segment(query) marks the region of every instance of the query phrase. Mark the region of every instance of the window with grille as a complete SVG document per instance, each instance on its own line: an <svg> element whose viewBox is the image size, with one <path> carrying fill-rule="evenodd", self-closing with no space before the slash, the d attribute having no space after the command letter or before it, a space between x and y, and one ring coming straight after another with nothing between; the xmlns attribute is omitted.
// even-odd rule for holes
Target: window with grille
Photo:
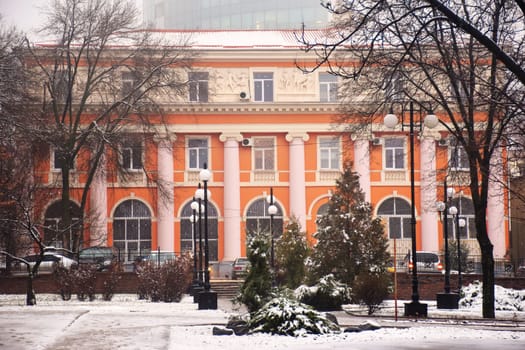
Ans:
<svg viewBox="0 0 525 350"><path fill-rule="evenodd" d="M113 244L115 248L119 249L123 256L125 261L134 261L137 256L148 254L151 250L151 215L150 211L146 205L140 201L136 200L127 200L119 205L115 210L113 218Z"/></svg>

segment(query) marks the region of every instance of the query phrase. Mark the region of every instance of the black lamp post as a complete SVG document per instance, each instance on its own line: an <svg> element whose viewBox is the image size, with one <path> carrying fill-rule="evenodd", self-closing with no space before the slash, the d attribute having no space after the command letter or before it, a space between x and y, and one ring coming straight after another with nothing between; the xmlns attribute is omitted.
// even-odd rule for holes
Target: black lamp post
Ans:
<svg viewBox="0 0 525 350"><path fill-rule="evenodd" d="M192 285L190 289L190 295L195 296L197 288L199 285L198 271L197 262L197 245L196 232L195 225L199 218L197 216L197 210L199 206L198 202L195 200L194 196L191 204L192 214L190 218L192 229L192 234L193 266L193 280ZM195 303L195 298L194 301Z"/></svg>
<svg viewBox="0 0 525 350"><path fill-rule="evenodd" d="M448 234L448 204L454 193L454 188L447 188L447 182L445 177L444 184L444 202L437 202L437 209L442 215L443 220L444 240L445 279L444 284L444 293L437 293L437 309L458 309L459 295L455 293L450 293L450 261L449 257Z"/></svg>
<svg viewBox="0 0 525 350"><path fill-rule="evenodd" d="M203 248L202 231L202 215L204 211L204 207L202 201L204 198L204 192L199 182L198 187L195 193L195 197L197 198L198 202L198 218L199 226L198 224L199 230L199 264L198 262L199 268L199 283L202 287L204 284L204 278L203 255Z"/></svg>
<svg viewBox="0 0 525 350"><path fill-rule="evenodd" d="M273 223L274 215L277 214L278 209L277 208L274 203L273 190L273 188L270 188L270 196L266 198L269 204L268 209L268 213L270 216L270 227L271 249L271 268L274 269L275 267L275 262L274 243L274 231L273 227L274 227Z"/></svg>
<svg viewBox="0 0 525 350"><path fill-rule="evenodd" d="M415 198L414 143L414 109L413 102L409 101L409 123L410 155L410 174L411 196L411 250L413 266L412 271L412 303L405 303L405 316L427 317L428 304L420 303L419 298L418 286L417 267L417 256L416 252L417 248L417 244L415 206ZM385 126L392 129L397 125L398 119L391 108L390 113L385 116L384 121ZM430 113L425 118L424 122L426 127L433 128L440 122L434 114ZM403 104L402 113L402 121L401 125L402 131L405 125L403 121L405 109ZM421 117L418 124L420 132L423 128Z"/></svg>
<svg viewBox="0 0 525 350"><path fill-rule="evenodd" d="M204 185L204 230L205 234L204 253L205 267L204 276L204 289L199 296L199 310L206 309L217 309L217 293L210 289L209 253L208 216L208 200L211 195L208 191L207 184L211 177L211 172L207 168L206 162L204 163L204 167L199 174L200 181L202 181Z"/></svg>
<svg viewBox="0 0 525 350"><path fill-rule="evenodd" d="M462 275L461 258L461 244L460 237L463 230L466 225L466 221L465 219L458 216L457 223L457 244L458 266L458 293L461 297L462 279Z"/></svg>

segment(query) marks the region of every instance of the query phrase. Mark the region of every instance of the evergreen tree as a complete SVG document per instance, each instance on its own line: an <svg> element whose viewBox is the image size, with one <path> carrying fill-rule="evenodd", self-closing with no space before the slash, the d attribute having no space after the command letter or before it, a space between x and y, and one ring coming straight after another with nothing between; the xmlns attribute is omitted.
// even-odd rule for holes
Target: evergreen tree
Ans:
<svg viewBox="0 0 525 350"><path fill-rule="evenodd" d="M269 238L267 233L253 233L249 240L247 252L247 257L250 263L250 267L248 273L237 297L235 301L244 304L250 313L258 311L266 302L270 300L272 284L272 275L269 264L270 246Z"/></svg>
<svg viewBox="0 0 525 350"><path fill-rule="evenodd" d="M303 282L306 272L305 263L310 251L306 238L306 233L301 230L301 225L294 216L285 228L285 231L275 246L276 275L279 285L283 285L291 289L295 289Z"/></svg>
<svg viewBox="0 0 525 350"><path fill-rule="evenodd" d="M372 217L372 206L364 200L364 194L360 188L358 175L351 171L350 165L347 164L341 177L336 183L336 188L330 200L327 213L318 219L318 230L314 236L317 240L311 259L311 277L315 282L322 277L331 273L340 281L352 285L356 276L363 274L385 274L390 255L387 250L387 239L384 233L384 229L380 219Z"/></svg>

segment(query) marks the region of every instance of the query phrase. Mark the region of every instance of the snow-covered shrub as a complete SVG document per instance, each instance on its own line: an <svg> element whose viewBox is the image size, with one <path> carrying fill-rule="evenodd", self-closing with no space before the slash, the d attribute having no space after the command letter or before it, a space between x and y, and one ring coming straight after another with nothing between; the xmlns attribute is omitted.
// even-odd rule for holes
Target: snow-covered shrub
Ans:
<svg viewBox="0 0 525 350"><path fill-rule="evenodd" d="M103 287L102 296L103 300L107 301L111 301L112 298L114 294L115 289L118 283L118 282L121 278L116 264L113 264L110 268L103 281Z"/></svg>
<svg viewBox="0 0 525 350"><path fill-rule="evenodd" d="M264 305L256 312L252 316L249 322L250 333L260 332L283 335L298 336L308 334L325 334L340 331L339 326L326 318L323 314L316 311L309 306L286 298L281 297L273 299Z"/></svg>
<svg viewBox="0 0 525 350"><path fill-rule="evenodd" d="M81 265L76 269L71 270L73 277L77 299L84 302L87 298L91 301L95 300L95 296L97 273L97 265L86 264L88 265Z"/></svg>
<svg viewBox="0 0 525 350"><path fill-rule="evenodd" d="M185 293L191 284L192 272L192 260L190 256L186 254L174 260L166 262L159 266L155 263L148 262L144 263L137 269L138 281L138 293L140 299L148 298L154 302L162 301L167 302L177 302L181 300L183 293Z"/></svg>
<svg viewBox="0 0 525 350"><path fill-rule="evenodd" d="M53 274L54 280L63 301L70 300L74 289L74 280L73 273L71 270L59 265L54 269Z"/></svg>
<svg viewBox="0 0 525 350"><path fill-rule="evenodd" d="M380 304L389 296L391 283L391 278L389 273L370 273L368 274L361 274L357 276L352 288L352 300L368 307L368 315L372 314L378 309Z"/></svg>
<svg viewBox="0 0 525 350"><path fill-rule="evenodd" d="M522 290L507 289L495 284L495 310L502 311L525 311L525 291ZM470 308L481 307L482 301L482 284L480 281L476 281L462 288L462 293L463 297L461 298L459 303L461 307Z"/></svg>
<svg viewBox="0 0 525 350"><path fill-rule="evenodd" d="M340 310L342 305L350 302L350 290L347 285L340 282L335 279L334 275L330 274L320 279L318 283L313 286L308 286L302 285L295 290L295 297L302 303L312 306L318 310Z"/></svg>

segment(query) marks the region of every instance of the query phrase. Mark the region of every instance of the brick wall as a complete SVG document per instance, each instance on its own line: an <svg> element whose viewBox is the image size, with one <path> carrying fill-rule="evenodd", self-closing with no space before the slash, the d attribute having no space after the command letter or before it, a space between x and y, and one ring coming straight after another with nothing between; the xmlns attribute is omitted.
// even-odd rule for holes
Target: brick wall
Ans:
<svg viewBox="0 0 525 350"><path fill-rule="evenodd" d="M418 274L420 300L436 300L436 294L444 291L444 276L436 274ZM22 276L2 276L0 279L0 294L25 294L27 286L27 278ZM412 293L412 275L404 273L398 273L397 278L397 298L403 300L410 300ZM135 273L129 272L120 273L120 279L116 289L116 293L136 293L137 278ZM57 289L54 281L52 275L40 275L34 281L34 289L36 293L56 293ZM496 284L506 287L520 290L525 288L525 278L496 278ZM481 275L463 275L463 285L466 285L476 280L481 280ZM101 271L97 278L97 293L101 293L102 289L102 284L107 273ZM451 275L450 280L451 291L457 290L457 275ZM393 293L390 298L394 298Z"/></svg>

